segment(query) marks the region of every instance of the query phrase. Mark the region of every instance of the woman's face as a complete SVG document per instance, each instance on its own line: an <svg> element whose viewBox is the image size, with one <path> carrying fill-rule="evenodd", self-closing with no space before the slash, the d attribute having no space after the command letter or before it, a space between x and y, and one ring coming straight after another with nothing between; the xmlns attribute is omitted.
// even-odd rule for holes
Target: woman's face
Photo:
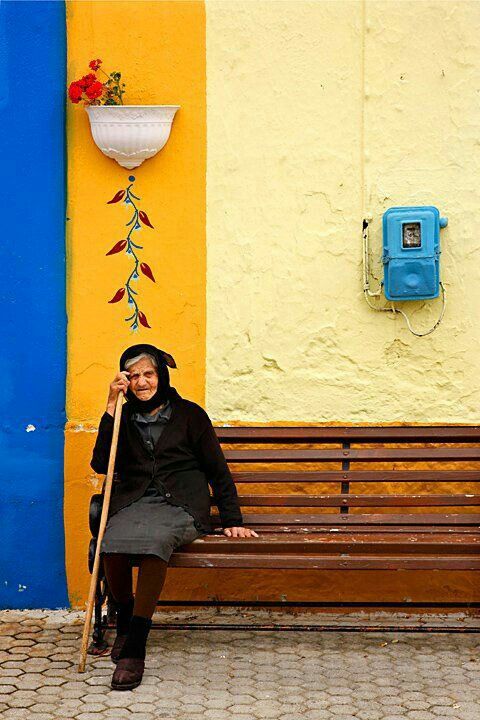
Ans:
<svg viewBox="0 0 480 720"><path fill-rule="evenodd" d="M130 388L139 400L149 400L155 393L158 387L158 373L148 358L143 358L128 368L129 376Z"/></svg>

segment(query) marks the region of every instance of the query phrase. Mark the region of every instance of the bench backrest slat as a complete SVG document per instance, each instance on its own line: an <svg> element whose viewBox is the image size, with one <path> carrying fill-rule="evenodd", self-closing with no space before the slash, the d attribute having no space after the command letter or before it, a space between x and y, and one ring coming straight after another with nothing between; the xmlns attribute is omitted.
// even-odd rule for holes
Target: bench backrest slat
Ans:
<svg viewBox="0 0 480 720"><path fill-rule="evenodd" d="M232 475L236 483L315 483L326 483L347 481L351 482L374 483L410 482L415 483L475 483L480 481L480 471L448 471L444 470L406 471L402 470L388 471L339 471L318 472L312 471L299 472L295 471L275 472L240 472L232 471Z"/></svg>
<svg viewBox="0 0 480 720"><path fill-rule="evenodd" d="M249 485L247 493L238 490L241 507L252 509L244 517L258 525L273 526L324 525L329 523L382 525L387 526L446 524L456 528L479 524L480 495L472 489L480 480L480 426L316 427L312 426L277 427L214 427L237 485ZM395 483L414 483L399 494ZM410 513L395 514L400 509L412 508ZM287 491L286 483L293 483L292 493ZM438 488L434 493L428 484L433 484ZM426 469L421 469L421 463L428 463ZM295 508L308 511L294 513ZM277 514L284 507L285 513Z"/></svg>
<svg viewBox="0 0 480 720"><path fill-rule="evenodd" d="M340 462L346 460L355 462L359 461L364 462L412 461L480 461L480 446L472 445L468 447L438 447L432 446L424 448L373 448L359 449L355 448L343 449L271 449L225 450L225 456L228 461L242 463L273 462Z"/></svg>
<svg viewBox="0 0 480 720"><path fill-rule="evenodd" d="M357 507L397 507L480 506L480 495L465 494L461 495L390 495L338 495L238 495L241 506L260 507L340 507L344 506Z"/></svg>
<svg viewBox="0 0 480 720"><path fill-rule="evenodd" d="M469 442L478 443L480 438L480 426L383 426L367 427L339 426L325 427L303 426L281 427L277 426L259 427L252 426L232 427L215 426L215 431L220 441L227 443L242 443L246 442L269 443L313 442L334 443L347 441L351 443L360 442L366 443L371 442L391 443L396 442Z"/></svg>

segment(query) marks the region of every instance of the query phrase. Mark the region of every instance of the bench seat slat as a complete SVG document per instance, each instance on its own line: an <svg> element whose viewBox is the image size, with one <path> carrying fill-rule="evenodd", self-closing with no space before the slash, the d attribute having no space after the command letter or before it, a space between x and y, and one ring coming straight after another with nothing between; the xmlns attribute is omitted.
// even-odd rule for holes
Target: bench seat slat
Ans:
<svg viewBox="0 0 480 720"><path fill-rule="evenodd" d="M299 535L314 534L324 535L333 534L351 534L360 531L372 533L405 534L410 534L413 532L419 532L419 527L422 533L428 533L435 536L439 531L449 533L453 535L461 534L464 535L474 535L478 534L480 528L480 524L472 526L440 526L416 525L412 526L400 525L368 525L355 524L339 526L335 525L325 526L327 525L275 525L249 524L257 532ZM217 535L224 534L219 526L213 533Z"/></svg>
<svg viewBox="0 0 480 720"><path fill-rule="evenodd" d="M258 538L228 538L223 535L208 535L182 547L182 552L204 553L285 554L293 553L300 554L320 554L349 552L355 554L378 553L383 555L388 552L392 555L405 553L426 554L465 554L478 553L480 546L480 531L475 535L469 535L441 533L433 534L417 532L393 534L394 533L374 534L366 532L326 534L322 536L312 533L301 535L285 535L269 532L261 533Z"/></svg>
<svg viewBox="0 0 480 720"><path fill-rule="evenodd" d="M262 555L233 553L227 554L188 553L177 550L171 556L170 565L174 567L220 568L245 569L251 568L270 569L354 569L358 570L363 569L377 570L386 569L419 569L480 570L480 556L476 555L464 556L459 555L441 556L406 555L393 556L389 555L381 556L361 556L344 554L332 555Z"/></svg>

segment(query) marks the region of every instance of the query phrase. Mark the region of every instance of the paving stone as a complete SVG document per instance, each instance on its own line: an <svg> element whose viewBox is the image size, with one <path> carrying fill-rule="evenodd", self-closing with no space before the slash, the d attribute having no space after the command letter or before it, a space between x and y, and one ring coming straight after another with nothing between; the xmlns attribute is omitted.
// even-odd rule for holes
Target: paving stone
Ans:
<svg viewBox="0 0 480 720"><path fill-rule="evenodd" d="M4 679L9 677L13 678L17 676L22 674L24 671L20 668L12 668L3 666L1 671L2 677ZM5 684L7 684L6 681Z"/></svg>
<svg viewBox="0 0 480 720"><path fill-rule="evenodd" d="M383 705L383 713L386 714L405 714L406 710L404 706L399 704L394 704L390 705Z"/></svg>
<svg viewBox="0 0 480 720"><path fill-rule="evenodd" d="M411 710L428 710L431 704L429 701L421 700L411 700L402 698L402 704L406 709Z"/></svg>
<svg viewBox="0 0 480 720"><path fill-rule="evenodd" d="M32 714L28 710L20 708L7 708L2 714L2 720L26 720Z"/></svg>
<svg viewBox="0 0 480 720"><path fill-rule="evenodd" d="M79 712L86 713L100 713L108 709L108 704L105 698L105 702L101 703L82 703Z"/></svg>
<svg viewBox="0 0 480 720"><path fill-rule="evenodd" d="M70 683L65 684L67 685L62 686L61 695L62 699L78 699L85 695L85 688L80 688L70 689ZM58 692L58 688L51 687L51 693Z"/></svg>
<svg viewBox="0 0 480 720"><path fill-rule="evenodd" d="M8 704L9 707L29 708L36 704L40 700L37 698L33 698L26 699L23 697L19 697L19 693L15 692L9 697Z"/></svg>
<svg viewBox="0 0 480 720"><path fill-rule="evenodd" d="M108 686L105 690L101 693L109 709L120 708L128 708L131 703L135 701L136 696L130 692L123 692L115 691Z"/></svg>
<svg viewBox="0 0 480 720"><path fill-rule="evenodd" d="M12 648L11 653L16 655L17 659L21 659L17 656L22 655L22 659L35 658L35 657L48 659L52 659L52 654L55 650L55 648L44 647L43 643L38 645L34 645L29 651L28 655L22 654L22 648ZM64 659L63 657L59 659Z"/></svg>
<svg viewBox="0 0 480 720"><path fill-rule="evenodd" d="M4 692L4 686L8 686L12 684L13 679L14 678L5 676L3 672L0 678L0 692Z"/></svg>
<svg viewBox="0 0 480 720"><path fill-rule="evenodd" d="M53 717L56 712L58 707L58 703L48 703L40 702L42 703L37 703L33 705L29 708L31 712L35 714L34 718L31 720L37 720L37 713L51 714L49 715Z"/></svg>
<svg viewBox="0 0 480 720"><path fill-rule="evenodd" d="M238 720L239 717L244 717L243 713L245 709L245 707L243 711L233 706L230 710L221 710L211 709L207 710L203 713L203 717L206 720L231 720L234 716ZM252 720L252 716L250 714L250 720Z"/></svg>
<svg viewBox="0 0 480 720"><path fill-rule="evenodd" d="M303 720L331 720L332 716L329 710L316 709L318 710L312 710L306 711L303 715Z"/></svg>
<svg viewBox="0 0 480 720"><path fill-rule="evenodd" d="M66 699L61 698L59 701L59 711L58 715L63 718L63 713L59 712L63 710L67 714L76 714L82 711L84 707L84 703L79 699Z"/></svg>
<svg viewBox="0 0 480 720"><path fill-rule="evenodd" d="M359 709L361 710L356 710L356 717L359 720L383 720L385 715L383 710L363 710Z"/></svg>
<svg viewBox="0 0 480 720"><path fill-rule="evenodd" d="M155 712L155 703L146 703L141 701L137 701L130 704L128 709L132 712L138 712L136 713L142 712L144 713Z"/></svg>
<svg viewBox="0 0 480 720"><path fill-rule="evenodd" d="M196 704L191 704L188 702L181 704L181 709L182 713L186 716L194 714L205 716L204 715L206 708L205 706Z"/></svg>
<svg viewBox="0 0 480 720"><path fill-rule="evenodd" d="M128 720L131 716L130 710L126 708L110 708L102 712L102 718L112 718L115 720ZM128 693L133 697L138 694L139 688L136 688ZM82 719L80 715L77 715L78 720L92 720L91 718L84 718ZM99 720L98 716L94 720Z"/></svg>
<svg viewBox="0 0 480 720"><path fill-rule="evenodd" d="M431 707L430 709L433 714L433 717L437 720L439 719L439 717L446 720L452 718L459 718L461 715L463 718L464 714L463 709L456 703L451 707L446 707L445 704L442 708L442 712L437 714L433 713L433 709ZM478 720L479 712L478 707L474 716L476 720Z"/></svg>

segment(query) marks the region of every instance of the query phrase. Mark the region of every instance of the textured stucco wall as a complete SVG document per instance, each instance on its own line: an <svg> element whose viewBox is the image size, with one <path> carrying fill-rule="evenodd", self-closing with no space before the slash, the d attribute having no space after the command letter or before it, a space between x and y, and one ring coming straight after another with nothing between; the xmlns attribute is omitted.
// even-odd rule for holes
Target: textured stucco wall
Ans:
<svg viewBox="0 0 480 720"><path fill-rule="evenodd" d="M207 212L207 409L217 422L424 423L475 423L480 421L478 368L480 291L480 243L476 229L480 172L478 95L480 3L474 2L242 2L207 0L207 97L208 119ZM441 274L449 296L443 324L429 337L417 338L409 333L401 316L371 311L362 294L362 218L369 215L374 275L381 280L381 216L389 206L433 204L450 220L442 234ZM440 312L440 300L400 304L420 330L431 328Z"/></svg>

